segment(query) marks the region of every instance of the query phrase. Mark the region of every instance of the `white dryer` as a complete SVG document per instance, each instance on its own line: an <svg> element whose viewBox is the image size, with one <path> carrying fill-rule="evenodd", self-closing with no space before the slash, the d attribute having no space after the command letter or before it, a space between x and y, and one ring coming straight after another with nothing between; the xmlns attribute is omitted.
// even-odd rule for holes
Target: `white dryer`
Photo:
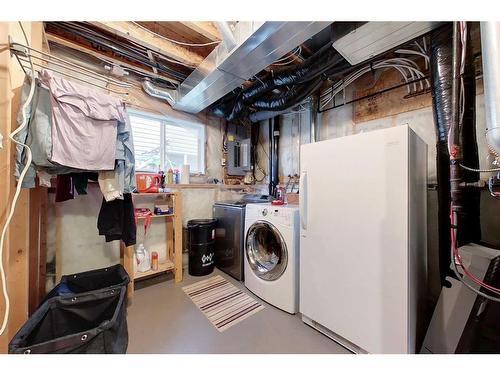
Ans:
<svg viewBox="0 0 500 375"><path fill-rule="evenodd" d="M246 208L245 225L245 259L244 263L245 285L249 290L267 302L289 313L294 314L298 312L299 304L299 235L300 231L299 224L299 208L295 205L274 206L270 204L248 204Z"/></svg>

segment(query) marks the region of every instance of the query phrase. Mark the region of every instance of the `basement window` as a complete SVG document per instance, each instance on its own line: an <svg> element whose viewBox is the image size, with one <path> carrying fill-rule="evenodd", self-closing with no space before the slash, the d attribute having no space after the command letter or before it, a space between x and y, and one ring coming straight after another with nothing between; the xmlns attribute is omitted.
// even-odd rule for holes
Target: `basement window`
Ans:
<svg viewBox="0 0 500 375"><path fill-rule="evenodd" d="M135 167L137 172L151 172L166 171L171 168L180 170L183 164L189 164L191 174L205 174L205 128L204 124L173 119L166 116L161 116L129 109L128 111L132 129L135 152Z"/></svg>

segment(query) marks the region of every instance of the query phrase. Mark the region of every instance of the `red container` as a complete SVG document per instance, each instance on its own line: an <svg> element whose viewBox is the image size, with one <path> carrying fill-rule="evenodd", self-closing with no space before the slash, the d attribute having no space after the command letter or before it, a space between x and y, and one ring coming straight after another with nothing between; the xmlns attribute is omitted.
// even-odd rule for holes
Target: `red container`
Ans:
<svg viewBox="0 0 500 375"><path fill-rule="evenodd" d="M136 180L137 190L141 193L158 193L161 186L161 174L153 173L136 173Z"/></svg>

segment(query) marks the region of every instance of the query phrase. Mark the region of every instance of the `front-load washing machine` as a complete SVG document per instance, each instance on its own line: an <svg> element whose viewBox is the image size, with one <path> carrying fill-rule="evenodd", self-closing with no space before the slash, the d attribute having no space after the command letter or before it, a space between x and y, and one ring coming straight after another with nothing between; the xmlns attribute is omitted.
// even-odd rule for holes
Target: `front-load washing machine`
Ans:
<svg viewBox="0 0 500 375"><path fill-rule="evenodd" d="M299 302L299 208L295 205L274 206L270 204L248 204L246 208L245 227L245 286L253 293L267 302L289 313L298 313Z"/></svg>

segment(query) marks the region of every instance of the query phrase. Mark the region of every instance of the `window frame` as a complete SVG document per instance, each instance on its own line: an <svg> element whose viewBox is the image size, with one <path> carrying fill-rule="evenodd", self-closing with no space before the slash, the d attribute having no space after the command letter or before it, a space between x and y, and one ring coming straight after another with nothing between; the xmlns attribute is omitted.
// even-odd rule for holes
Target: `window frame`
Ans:
<svg viewBox="0 0 500 375"><path fill-rule="evenodd" d="M166 157L165 153L166 141L166 125L170 123L171 124L178 125L182 127L187 126L195 126L201 128L201 140L199 143L199 163L201 163L200 171L194 172L190 171L190 176L204 176L206 173L206 153L207 135L206 124L200 122L178 119L172 116L158 114L134 108L128 107L126 112L131 115L160 121L160 151L161 155L160 162L160 170L166 171ZM138 172L151 173L148 171L135 170ZM132 134L133 136L133 128L131 122Z"/></svg>

